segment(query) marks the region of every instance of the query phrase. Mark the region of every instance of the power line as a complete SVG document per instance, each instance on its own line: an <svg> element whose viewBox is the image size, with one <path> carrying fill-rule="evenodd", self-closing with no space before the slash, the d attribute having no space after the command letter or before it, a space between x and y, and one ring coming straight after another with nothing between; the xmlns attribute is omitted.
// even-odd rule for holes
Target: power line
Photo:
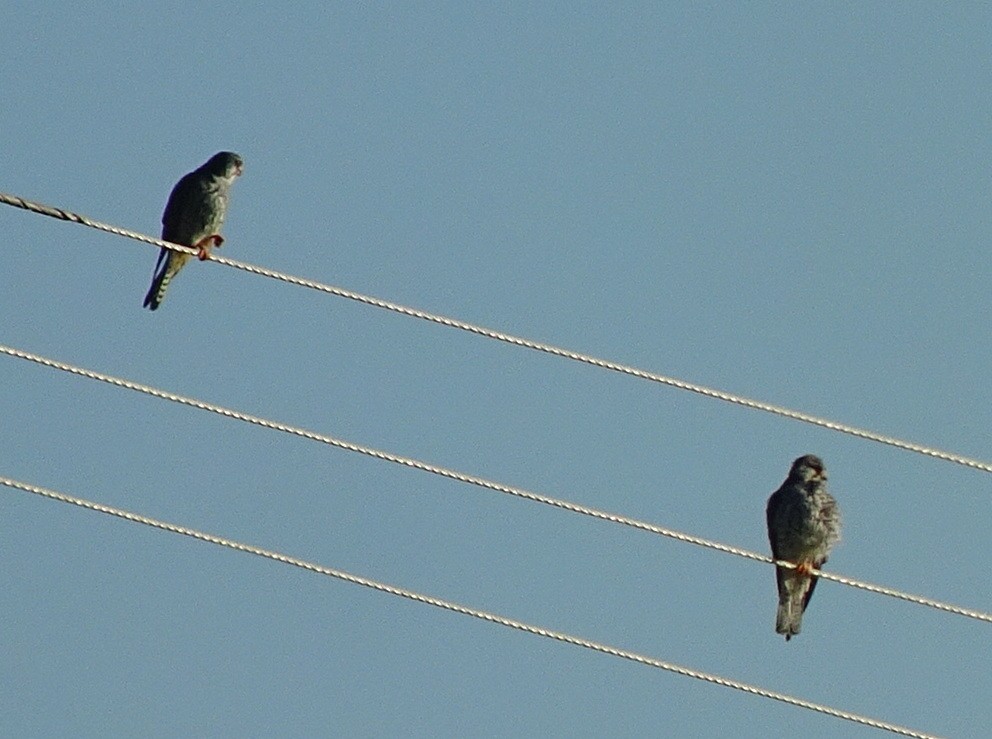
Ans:
<svg viewBox="0 0 992 739"><path fill-rule="evenodd" d="M416 469L449 479L609 522L623 525L683 542L756 561L791 568L796 565L740 548L712 541L621 515L603 511L429 463L369 447L175 393L56 360L0 344L0 353L47 367L209 412L268 429L282 432L374 458ZM992 614L958 606L824 571L813 570L819 577L855 588L992 624Z"/></svg>
<svg viewBox="0 0 992 739"><path fill-rule="evenodd" d="M367 305L464 331L509 344L593 366L793 420L987 472L992 472L992 463L885 435L865 429L671 377L572 350L506 333L464 321L406 306L349 290L224 257L211 253L207 259L225 266L355 301ZM81 224L92 228L157 246L189 254L199 254L196 250L115 226L102 223L72 212L26 200L16 196L0 192L0 202L51 217Z"/></svg>
<svg viewBox="0 0 992 739"><path fill-rule="evenodd" d="M529 624L497 614L374 580L270 550L181 526L1 476L0 485L172 533L261 557L385 593L528 633L699 680L900 735L920 739L938 739L933 735L820 704L686 667L566 633Z"/></svg>

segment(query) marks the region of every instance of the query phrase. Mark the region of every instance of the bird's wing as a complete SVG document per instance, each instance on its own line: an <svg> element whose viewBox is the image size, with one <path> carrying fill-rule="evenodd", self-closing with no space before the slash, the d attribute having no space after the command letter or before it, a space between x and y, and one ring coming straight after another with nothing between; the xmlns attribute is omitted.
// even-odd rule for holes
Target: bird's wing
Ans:
<svg viewBox="0 0 992 739"><path fill-rule="evenodd" d="M809 584L808 588L802 598L802 612L806 612L805 611L814 591L819 578L815 576L811 576L808 578Z"/></svg>
<svg viewBox="0 0 992 739"><path fill-rule="evenodd" d="M186 245L190 237L185 232L189 230L187 223L190 209L195 206L198 201L200 186L199 179L196 172L191 172L180 179L171 192L162 217L162 239L176 243Z"/></svg>
<svg viewBox="0 0 992 739"><path fill-rule="evenodd" d="M159 254L153 273L155 275L157 275L159 271L167 257L167 254L172 250L162 247Z"/></svg>
<svg viewBox="0 0 992 739"><path fill-rule="evenodd" d="M782 559L779 553L779 541L781 534L780 528L781 524L783 500L779 494L780 491L777 491L769 498L766 509L766 520L768 537L774 559Z"/></svg>

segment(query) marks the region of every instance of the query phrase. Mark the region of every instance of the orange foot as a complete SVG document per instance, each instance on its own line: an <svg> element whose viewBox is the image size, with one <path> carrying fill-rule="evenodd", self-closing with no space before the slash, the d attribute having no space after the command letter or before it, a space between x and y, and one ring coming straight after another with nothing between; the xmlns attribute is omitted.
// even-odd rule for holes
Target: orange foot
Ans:
<svg viewBox="0 0 992 739"><path fill-rule="evenodd" d="M801 562L797 564L797 565L795 570L796 574L805 576L810 574L812 569L812 564L809 562Z"/></svg>
<svg viewBox="0 0 992 739"><path fill-rule="evenodd" d="M205 237L192 246L199 250L198 257L199 261L204 261L208 259L210 255L210 249L214 247L220 247L224 241L223 237L218 234L213 234Z"/></svg>

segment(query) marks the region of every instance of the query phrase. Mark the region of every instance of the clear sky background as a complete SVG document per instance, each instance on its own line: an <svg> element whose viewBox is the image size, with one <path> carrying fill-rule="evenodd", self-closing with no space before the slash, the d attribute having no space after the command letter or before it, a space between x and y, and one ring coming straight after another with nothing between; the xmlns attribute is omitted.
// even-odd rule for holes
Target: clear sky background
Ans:
<svg viewBox="0 0 992 739"><path fill-rule="evenodd" d="M8 8L0 25L3 163L0 189L155 235L172 184L219 149L243 154L245 174L234 186L222 254L976 457L990 460L989 242L992 237L992 7L977 3L601 3L171 4L40 4ZM764 504L798 454L821 454L845 518L844 539L829 562L832 571L983 610L992 609L988 544L992 497L987 474L494 342L206 263L187 266L156 313L141 310L157 249L4 206L0 211L0 343L764 553ZM822 581L797 638L788 644L773 631L776 594L771 567L529 503L0 357L0 474L306 558L327 565L855 712L949 736L986 737L992 720L989 625ZM0 734L8 736L546 736L861 737L871 730L5 489L0 499Z"/></svg>

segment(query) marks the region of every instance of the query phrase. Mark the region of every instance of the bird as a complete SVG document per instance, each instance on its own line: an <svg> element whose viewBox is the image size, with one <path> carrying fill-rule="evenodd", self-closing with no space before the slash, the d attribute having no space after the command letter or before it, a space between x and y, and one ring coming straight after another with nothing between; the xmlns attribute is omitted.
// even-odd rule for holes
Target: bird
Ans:
<svg viewBox="0 0 992 739"><path fill-rule="evenodd" d="M795 563L795 568L776 566L776 577L779 596L775 630L788 640L800 633L802 617L817 584L817 577L810 574L811 569L820 569L827 561L829 553L840 538L841 523L839 506L827 490L827 477L822 459L812 454L799 457L793 462L787 478L768 500L766 511L767 526L772 555L775 560Z"/></svg>
<svg viewBox="0 0 992 739"><path fill-rule="evenodd" d="M243 170L243 158L234 152L223 151L214 155L204 164L181 178L171 192L162 217L162 240L199 249L199 260L208 259L210 247L218 247L224 242L219 233L227 211L230 187ZM142 305L153 311L158 308L171 281L189 260L192 255L171 250L163 247L160 251L151 286Z"/></svg>

